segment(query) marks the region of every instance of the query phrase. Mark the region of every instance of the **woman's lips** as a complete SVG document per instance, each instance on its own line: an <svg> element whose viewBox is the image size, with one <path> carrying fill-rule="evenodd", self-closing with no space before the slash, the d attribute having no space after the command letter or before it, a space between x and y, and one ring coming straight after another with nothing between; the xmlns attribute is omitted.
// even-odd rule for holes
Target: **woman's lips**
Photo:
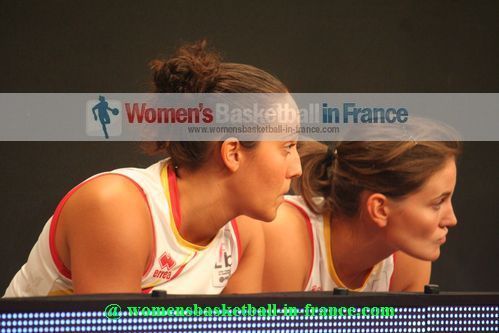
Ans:
<svg viewBox="0 0 499 333"><path fill-rule="evenodd" d="M438 243L441 245L445 243L446 241L446 236L443 237L438 240Z"/></svg>

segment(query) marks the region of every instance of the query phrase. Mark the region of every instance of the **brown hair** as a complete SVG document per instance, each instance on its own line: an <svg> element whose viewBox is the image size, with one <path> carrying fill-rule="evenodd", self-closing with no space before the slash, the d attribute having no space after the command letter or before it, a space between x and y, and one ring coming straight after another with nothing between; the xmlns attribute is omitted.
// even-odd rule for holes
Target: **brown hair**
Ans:
<svg viewBox="0 0 499 333"><path fill-rule="evenodd" d="M264 71L252 66L243 64L222 62L219 54L213 50L208 49L206 39L190 44L186 44L177 49L175 53L168 59L156 59L150 63L153 74L154 92L159 93L286 93L287 89L281 81ZM169 156L176 167L185 167L191 170L199 168L208 158L217 146L215 142L159 141L143 145L143 149L150 154L160 154ZM240 141L243 147L248 149L257 146L257 141Z"/></svg>
<svg viewBox="0 0 499 333"><path fill-rule="evenodd" d="M294 189L300 193L311 210L317 213L331 212L335 214L353 217L359 215L360 195L365 190L380 193L392 198L400 198L419 189L430 176L441 168L448 158L456 158L461 150L460 141L344 141L332 147L316 142L307 142L300 145L299 151L302 163L302 176L294 185ZM322 197L326 200L319 204L313 197Z"/></svg>

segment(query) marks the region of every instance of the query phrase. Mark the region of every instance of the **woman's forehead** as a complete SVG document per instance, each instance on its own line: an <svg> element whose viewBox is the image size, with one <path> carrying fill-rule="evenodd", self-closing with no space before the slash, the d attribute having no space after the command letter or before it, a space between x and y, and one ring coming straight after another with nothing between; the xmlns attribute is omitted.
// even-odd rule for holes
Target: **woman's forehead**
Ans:
<svg viewBox="0 0 499 333"><path fill-rule="evenodd" d="M456 173L457 173L455 161L453 158L449 158L444 164L443 167L431 175L425 182L421 188L416 194L423 196L428 197L428 199L438 196L447 192L452 193L454 189L456 181Z"/></svg>

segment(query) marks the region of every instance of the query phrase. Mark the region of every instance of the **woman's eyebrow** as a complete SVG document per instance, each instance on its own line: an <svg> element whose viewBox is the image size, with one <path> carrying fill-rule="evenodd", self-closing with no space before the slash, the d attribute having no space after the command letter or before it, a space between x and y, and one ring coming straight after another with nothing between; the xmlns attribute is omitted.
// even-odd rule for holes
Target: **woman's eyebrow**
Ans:
<svg viewBox="0 0 499 333"><path fill-rule="evenodd" d="M433 198L432 200L435 200L443 197L447 197L450 196L451 192L449 191L445 192L443 192L443 193Z"/></svg>

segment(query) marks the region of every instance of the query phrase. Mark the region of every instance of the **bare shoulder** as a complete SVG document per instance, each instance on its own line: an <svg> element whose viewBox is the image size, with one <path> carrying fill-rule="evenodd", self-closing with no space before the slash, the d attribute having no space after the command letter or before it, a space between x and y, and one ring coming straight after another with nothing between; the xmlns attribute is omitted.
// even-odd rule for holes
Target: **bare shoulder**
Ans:
<svg viewBox="0 0 499 333"><path fill-rule="evenodd" d="M431 262L418 259L411 256L403 252L399 251L394 254L394 261L395 263L394 270L390 286L390 291L417 291L419 292L424 290L424 285L428 284L430 280L431 270Z"/></svg>
<svg viewBox="0 0 499 333"><path fill-rule="evenodd" d="M266 253L264 273L264 291L299 291L304 290L307 281L308 273L312 264L312 244L310 238L310 231L308 230L306 217L295 207L289 203L285 203L280 206L276 219L272 222L264 224L263 228L264 232Z"/></svg>
<svg viewBox="0 0 499 333"><path fill-rule="evenodd" d="M57 246L61 253L66 254L65 261L72 272L76 292L89 292L140 291L140 285L141 277L151 255L151 246L153 242L153 230L148 205L141 189L132 181L126 177L113 174L107 174L91 180L79 187L68 200L62 209L57 230L58 238ZM119 271L121 283L109 278Z"/></svg>
<svg viewBox="0 0 499 333"><path fill-rule="evenodd" d="M264 222L256 220L246 216L241 216L237 219L241 237L242 246L244 250L247 243L248 239L257 235L262 235L265 242L265 247L267 254L273 250L281 249L290 250L296 248L309 247L310 239L306 218L296 207L288 203L283 203L279 208L275 219L271 222ZM303 253L299 252L298 257Z"/></svg>
<svg viewBox="0 0 499 333"><path fill-rule="evenodd" d="M261 222L245 216L239 216L236 220L241 246L240 260L238 264L236 272L230 278L227 285L224 289L223 293L257 293L262 291L262 276L265 253Z"/></svg>
<svg viewBox="0 0 499 333"><path fill-rule="evenodd" d="M307 226L308 222L306 217L294 206L286 202L280 206L275 220L269 223L262 224L266 241L270 241L275 242L275 246L287 246L291 248L296 245L303 245L308 244L310 239L308 227Z"/></svg>
<svg viewBox="0 0 499 333"><path fill-rule="evenodd" d="M262 245L263 243L263 231L262 226L264 222L245 216L240 216L236 218L237 227L239 232L239 236L241 244L243 255L250 243Z"/></svg>
<svg viewBox="0 0 499 333"><path fill-rule="evenodd" d="M78 233L79 229L92 228L97 231L98 230L103 231L112 229L116 232L121 232L113 229L117 229L123 230L139 228L149 221L149 210L144 196L141 189L129 178L114 174L107 174L96 178L89 181L78 188L65 204L60 216L61 226L63 225L69 236L73 233ZM84 223L79 222L84 219Z"/></svg>

